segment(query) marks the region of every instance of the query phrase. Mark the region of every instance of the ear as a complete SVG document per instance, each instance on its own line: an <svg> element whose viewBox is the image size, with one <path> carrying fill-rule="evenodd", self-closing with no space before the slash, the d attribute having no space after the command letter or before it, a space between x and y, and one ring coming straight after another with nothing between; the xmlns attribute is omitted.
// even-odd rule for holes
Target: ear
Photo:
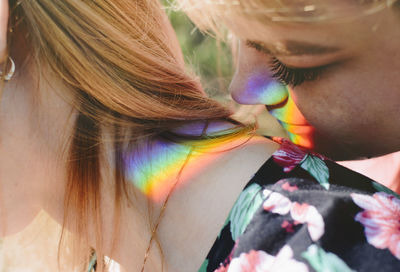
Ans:
<svg viewBox="0 0 400 272"><path fill-rule="evenodd" d="M9 9L8 0L0 0L0 63L1 63L5 60L7 51L7 39L8 25Z"/></svg>

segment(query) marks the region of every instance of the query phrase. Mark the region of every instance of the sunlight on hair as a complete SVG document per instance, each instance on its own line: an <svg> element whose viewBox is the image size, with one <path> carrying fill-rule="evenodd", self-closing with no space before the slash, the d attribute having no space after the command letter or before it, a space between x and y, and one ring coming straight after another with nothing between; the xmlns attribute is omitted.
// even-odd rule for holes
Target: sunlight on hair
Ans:
<svg viewBox="0 0 400 272"><path fill-rule="evenodd" d="M186 136L172 131L183 125L198 121L222 121L232 124L232 130L226 134L247 131L246 127L230 118L231 111L205 95L198 78L185 70L180 59L181 55L171 42L173 32L167 23L168 19L158 0L118 1L87 1L65 0L17 1L11 0L11 6L15 5L10 14L10 25L16 27L9 33L10 53L28 60L30 67L37 77L37 90L43 85L57 83L62 87L53 89L75 110L71 116L75 118L70 131L64 131L69 140L65 145L66 184L65 199L61 221L63 231L70 228L81 239L75 243L72 252L80 262L89 262L90 253L87 244L95 245L97 256L101 259L110 252L105 253L104 236L110 237L113 242L118 231L120 203L128 198L127 187L130 183L125 174L126 167L123 156L128 146L135 148L138 141L145 139L149 141L173 137L175 141L181 143ZM104 233L100 191L105 184L112 185L109 193L115 201L111 205L116 213L109 213L114 228L112 233ZM200 142L207 143L207 135L198 135L190 137ZM104 271L103 263L99 262L97 268L100 272ZM61 238L59 253L65 247ZM102 177L102 172L107 172L111 178ZM103 158L109 154L112 163ZM113 251L113 244L108 251Z"/></svg>
<svg viewBox="0 0 400 272"><path fill-rule="evenodd" d="M265 22L287 22L308 23L331 20L355 18L377 12L393 5L398 0L361 0L355 1L339 0L330 0L322 1L310 0L300 1L278 0L262 1L264 0L219 0L215 1L211 0L177 0L174 8L184 10L195 23L204 31L210 30L218 34L221 28L221 24L224 20L233 16L241 16L253 20L257 20Z"/></svg>

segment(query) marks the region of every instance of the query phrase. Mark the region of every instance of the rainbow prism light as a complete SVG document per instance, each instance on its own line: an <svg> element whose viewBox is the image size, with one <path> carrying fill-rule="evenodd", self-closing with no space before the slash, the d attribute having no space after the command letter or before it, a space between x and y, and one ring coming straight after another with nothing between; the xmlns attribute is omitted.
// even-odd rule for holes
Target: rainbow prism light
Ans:
<svg viewBox="0 0 400 272"><path fill-rule="evenodd" d="M155 202L160 202L168 195L177 182L177 190L196 175L203 171L216 160L225 154L225 152L244 143L249 139L249 135L238 134L227 137L205 139L205 140L190 141L183 143L175 143L164 140L158 140L151 143L147 142L139 145L132 154L125 155L125 161L127 172L127 178L143 193ZM219 123L212 125L209 133L226 130L227 125ZM184 129L188 129L191 133L198 131L192 124Z"/></svg>
<svg viewBox="0 0 400 272"><path fill-rule="evenodd" d="M309 124L296 105L293 99L293 91L287 86L281 83L280 83L269 74L264 71L259 71L248 77L246 87L234 96L235 100L244 104L264 104L271 115L275 117L286 131L290 140L296 144L308 148L312 149L314 145L313 137L315 129Z"/></svg>

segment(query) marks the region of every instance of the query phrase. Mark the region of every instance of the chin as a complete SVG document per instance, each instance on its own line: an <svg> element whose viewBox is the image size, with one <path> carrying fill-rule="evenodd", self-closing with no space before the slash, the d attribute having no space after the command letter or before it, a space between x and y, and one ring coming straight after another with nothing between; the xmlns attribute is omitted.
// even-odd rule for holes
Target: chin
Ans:
<svg viewBox="0 0 400 272"><path fill-rule="evenodd" d="M339 137L331 137L317 133L313 136L313 146L312 150L329 158L336 161L359 160L368 159L381 156L390 153L400 150L395 148L390 148L378 145L376 141L371 142L367 140L363 141L359 139L352 138L348 141L338 140L335 139Z"/></svg>
<svg viewBox="0 0 400 272"><path fill-rule="evenodd" d="M345 150L337 146L332 145L328 147L324 147L316 146L314 149L314 151L327 157L335 161L358 160L367 159L368 155L362 153L356 152L352 152L348 150Z"/></svg>
<svg viewBox="0 0 400 272"><path fill-rule="evenodd" d="M326 156L331 159L337 161L360 160L369 159L379 157L397 151L396 149L390 149L388 150L377 147L372 144L366 145L357 144L339 143L335 143L331 142L329 145L323 144L318 144L318 141L315 145L314 150L316 152Z"/></svg>

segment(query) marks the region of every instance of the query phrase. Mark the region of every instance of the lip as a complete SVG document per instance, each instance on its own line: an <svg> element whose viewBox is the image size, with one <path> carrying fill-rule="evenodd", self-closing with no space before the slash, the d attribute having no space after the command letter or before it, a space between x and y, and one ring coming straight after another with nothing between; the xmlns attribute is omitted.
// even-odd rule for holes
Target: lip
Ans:
<svg viewBox="0 0 400 272"><path fill-rule="evenodd" d="M267 109L269 113L281 122L282 122L289 125L300 126L305 126L309 125L307 121L295 104L289 95L286 100L283 102L279 104L275 105L266 105L266 109Z"/></svg>
<svg viewBox="0 0 400 272"><path fill-rule="evenodd" d="M280 123L285 130L291 133L298 135L308 135L314 131L314 129L312 126L308 125L297 125L289 123L284 122L279 120Z"/></svg>
<svg viewBox="0 0 400 272"><path fill-rule="evenodd" d="M279 104L275 105L266 105L266 108L270 114L276 118L287 133L290 140L295 143L306 148L313 149L314 145L313 137L315 130L307 121L298 109L294 102L289 95L286 100Z"/></svg>
<svg viewBox="0 0 400 272"><path fill-rule="evenodd" d="M315 130L312 126L308 125L295 125L279 121L282 126L285 130L290 140L296 144L304 147L309 149L313 149L314 147L314 142L313 138L315 131Z"/></svg>

